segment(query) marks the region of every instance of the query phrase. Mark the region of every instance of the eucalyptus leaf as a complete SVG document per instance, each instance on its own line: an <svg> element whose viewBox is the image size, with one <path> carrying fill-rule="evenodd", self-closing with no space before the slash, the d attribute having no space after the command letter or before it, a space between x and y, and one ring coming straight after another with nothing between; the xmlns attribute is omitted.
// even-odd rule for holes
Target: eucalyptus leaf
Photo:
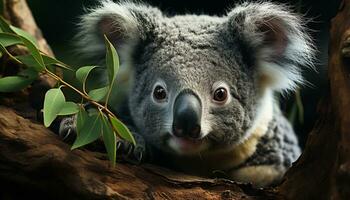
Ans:
<svg viewBox="0 0 350 200"><path fill-rule="evenodd" d="M87 111L89 116L97 115L101 113L100 112L97 108L91 107L93 108L88 108Z"/></svg>
<svg viewBox="0 0 350 200"><path fill-rule="evenodd" d="M31 68L26 68L28 69L24 69L24 70L19 72L18 75L22 77L35 80L35 78L36 80L39 74L37 71Z"/></svg>
<svg viewBox="0 0 350 200"><path fill-rule="evenodd" d="M37 63L32 55L17 55L19 56L14 56L19 60L25 65L28 67L35 67L33 66L37 65Z"/></svg>
<svg viewBox="0 0 350 200"><path fill-rule="evenodd" d="M100 101L104 99L106 96L108 92L109 88L109 86L105 86L105 87L95 89L90 91L88 94L92 100L96 101Z"/></svg>
<svg viewBox="0 0 350 200"><path fill-rule="evenodd" d="M45 95L43 113L44 119L44 123L45 127L49 127L54 120L60 112L65 104L65 98L60 88L55 88L47 91Z"/></svg>
<svg viewBox="0 0 350 200"><path fill-rule="evenodd" d="M26 87L32 83L35 79L36 78L30 78L19 76L8 76L6 77L0 78L0 92L13 92L18 91Z"/></svg>
<svg viewBox="0 0 350 200"><path fill-rule="evenodd" d="M114 81L115 79L119 69L119 58L116 50L106 36L105 35L106 51L106 65L108 72L109 82L111 86Z"/></svg>
<svg viewBox="0 0 350 200"><path fill-rule="evenodd" d="M42 54L43 62L44 60L45 65L54 65L59 67L65 69L73 71L73 69L72 69L67 65L64 63L56 59L49 56L45 55Z"/></svg>
<svg viewBox="0 0 350 200"><path fill-rule="evenodd" d="M96 140L101 136L102 132L102 126L103 124L102 117L99 113L98 115L88 116L87 116L83 125L80 131L77 135L77 137L71 148L71 149L75 149L90 143Z"/></svg>
<svg viewBox="0 0 350 200"><path fill-rule="evenodd" d="M32 55L19 55L21 56L17 56L15 57L23 63L23 64L30 68L34 68L35 70L39 72L42 71L43 68L42 67L34 58Z"/></svg>
<svg viewBox="0 0 350 200"><path fill-rule="evenodd" d="M120 137L136 145L136 142L131 132L130 131L121 121L114 117L110 115L108 115L113 128L117 132Z"/></svg>
<svg viewBox="0 0 350 200"><path fill-rule="evenodd" d="M77 133L78 135L81 131L85 122L88 117L88 114L82 106L79 110L79 111L77 115L77 122L76 127L77 125L76 129L77 127Z"/></svg>
<svg viewBox="0 0 350 200"><path fill-rule="evenodd" d="M5 46L2 45L0 41L0 51L6 54L12 59L19 63L21 63L21 61L20 61L9 52L8 51L5 47Z"/></svg>
<svg viewBox="0 0 350 200"><path fill-rule="evenodd" d="M18 36L14 34L8 33L0 33L0 43L5 47L7 47L13 45L19 44L23 44L23 43L22 39Z"/></svg>
<svg viewBox="0 0 350 200"><path fill-rule="evenodd" d="M103 123L103 130L102 134L104 143L109 159L113 165L115 165L116 159L116 137L114 132L108 120L104 115L102 119Z"/></svg>
<svg viewBox="0 0 350 200"><path fill-rule="evenodd" d="M21 29L11 25L8 27L10 27L12 31L18 35L23 37L32 42L36 47L37 48L38 48L36 39L34 38L36 37L34 37L27 32Z"/></svg>
<svg viewBox="0 0 350 200"><path fill-rule="evenodd" d="M64 106L62 108L58 114L59 115L70 115L75 114L79 112L79 107L76 103L72 102L65 102Z"/></svg>
<svg viewBox="0 0 350 200"><path fill-rule="evenodd" d="M20 55L15 57L22 62L24 64L29 67L32 67L38 69L36 70L41 69L41 67L38 63L34 58L32 55ZM56 59L43 54L40 56L42 56L45 66L53 65L69 70L73 70L68 66L60 61L56 60Z"/></svg>
<svg viewBox="0 0 350 200"><path fill-rule="evenodd" d="M3 16L0 16L0 27L2 31L2 32L13 33L13 31L10 27L9 23L5 20Z"/></svg>
<svg viewBox="0 0 350 200"><path fill-rule="evenodd" d="M86 66L79 68L76 72L76 77L80 82L84 84L85 83L88 76L91 71L95 68L97 67L95 66Z"/></svg>
<svg viewBox="0 0 350 200"><path fill-rule="evenodd" d="M96 66L86 66L79 68L76 72L76 77L83 85L83 90L86 95L86 81L89 74L95 67L96 69Z"/></svg>
<svg viewBox="0 0 350 200"><path fill-rule="evenodd" d="M41 71L45 69L45 64L41 55L39 51L35 45L31 41L24 37L20 36L22 41L23 41L24 44L28 49L30 53L33 57L37 63L41 68L38 68L38 71Z"/></svg>

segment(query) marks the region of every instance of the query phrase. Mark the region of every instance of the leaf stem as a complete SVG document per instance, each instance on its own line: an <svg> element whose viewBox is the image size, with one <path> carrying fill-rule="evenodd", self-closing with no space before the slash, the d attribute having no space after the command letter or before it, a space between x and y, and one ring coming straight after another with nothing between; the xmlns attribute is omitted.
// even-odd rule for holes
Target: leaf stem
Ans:
<svg viewBox="0 0 350 200"><path fill-rule="evenodd" d="M62 84L71 89L77 93L92 104L96 106L99 110L100 109L108 114L113 116L116 117L108 108L107 105L104 106L97 102L93 100L87 95L82 92L70 84L65 81L61 78L52 72L47 69L46 69L43 71L53 78Z"/></svg>
<svg viewBox="0 0 350 200"><path fill-rule="evenodd" d="M115 80L116 79L113 79L107 94L105 102L105 107L109 106L108 105L108 103L111 93Z"/></svg>

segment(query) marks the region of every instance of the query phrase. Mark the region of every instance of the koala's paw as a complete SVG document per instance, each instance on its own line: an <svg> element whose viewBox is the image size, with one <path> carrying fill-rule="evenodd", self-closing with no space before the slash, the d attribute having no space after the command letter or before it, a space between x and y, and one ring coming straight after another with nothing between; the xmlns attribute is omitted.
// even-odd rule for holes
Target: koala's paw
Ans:
<svg viewBox="0 0 350 200"><path fill-rule="evenodd" d="M144 140L142 136L136 133L133 133L136 142L136 146L131 143L127 141L119 139L117 139L116 143L116 147L117 153L116 151L118 161L124 161L131 164L139 164L145 161L146 159L146 145ZM59 135L62 140L69 143L74 141L76 137L76 115L72 115L74 116L63 118L60 124L59 131Z"/></svg>
<svg viewBox="0 0 350 200"><path fill-rule="evenodd" d="M146 154L146 144L143 137L139 134L133 133L136 142L136 146L131 143L127 141L119 139L117 139L117 158L119 161L123 161L127 162L131 164L139 164L143 163L146 159L147 155Z"/></svg>
<svg viewBox="0 0 350 200"><path fill-rule="evenodd" d="M61 137L63 141L67 141L74 140L74 139L76 136L76 115L74 115L72 116L63 118L61 122L60 121L59 133L60 139Z"/></svg>

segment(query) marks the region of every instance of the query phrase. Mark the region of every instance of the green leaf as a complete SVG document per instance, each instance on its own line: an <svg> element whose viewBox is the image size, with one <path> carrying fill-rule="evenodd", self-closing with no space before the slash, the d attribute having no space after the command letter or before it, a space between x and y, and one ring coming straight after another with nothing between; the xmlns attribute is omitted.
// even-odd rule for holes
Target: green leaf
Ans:
<svg viewBox="0 0 350 200"><path fill-rule="evenodd" d="M80 131L79 129L77 130L81 132L78 132L77 137L71 148L71 149L75 149L79 147L83 146L92 142L96 140L101 136L102 132L102 126L103 122L101 118L102 117L99 113L98 115L88 116L87 116L81 129Z"/></svg>
<svg viewBox="0 0 350 200"><path fill-rule="evenodd" d="M34 78L30 78L18 76L8 76L6 77L0 78L0 92L13 92L18 91L26 87L32 83L35 79Z"/></svg>
<svg viewBox="0 0 350 200"><path fill-rule="evenodd" d="M105 116L102 117L103 125L103 130L102 134L104 143L109 159L112 163L114 165L115 165L116 159L116 137L114 132L108 120Z"/></svg>
<svg viewBox="0 0 350 200"><path fill-rule="evenodd" d="M0 43L5 47L7 47L13 45L19 44L23 44L23 40L22 42L21 38L14 34L6 33L0 33Z"/></svg>
<svg viewBox="0 0 350 200"><path fill-rule="evenodd" d="M65 102L65 103L62 108L58 114L59 115L71 115L79 112L79 107L76 103L72 102Z"/></svg>
<svg viewBox="0 0 350 200"><path fill-rule="evenodd" d="M88 108L87 111L89 116L97 115L100 114L100 111L96 108L91 107L93 108Z"/></svg>
<svg viewBox="0 0 350 200"><path fill-rule="evenodd" d="M106 46L106 63L109 81L109 89L107 93L105 104L107 105L109 100L110 95L114 85L116 76L118 72L119 68L119 58L116 50L114 47L105 35L104 34Z"/></svg>
<svg viewBox="0 0 350 200"><path fill-rule="evenodd" d="M47 91L45 95L43 113L44 119L44 123L45 127L49 127L50 125L54 120L60 112L65 104L65 98L60 88L55 88Z"/></svg>
<svg viewBox="0 0 350 200"><path fill-rule="evenodd" d="M0 19L0 27L2 31L2 32L9 33L15 35L17 35L28 40L37 48L37 43L35 37L34 37L27 32L21 29L11 25L1 16Z"/></svg>
<svg viewBox="0 0 350 200"><path fill-rule="evenodd" d="M1 78L0 79L0 92L15 92L20 90L28 86L29 85L37 78L38 74L38 73L29 69L25 69L18 74L18 76L9 76Z"/></svg>
<svg viewBox="0 0 350 200"><path fill-rule="evenodd" d="M110 115L108 115L113 128L117 132L120 137L136 145L135 139L134 138L130 131L121 121L114 117Z"/></svg>
<svg viewBox="0 0 350 200"><path fill-rule="evenodd" d="M106 86L104 87L92 90L88 93L88 94L92 100L96 101L100 101L104 99L106 96L108 92L109 88L109 86Z"/></svg>
<svg viewBox="0 0 350 200"><path fill-rule="evenodd" d="M37 62L32 55L20 55L15 57L22 62L24 64L29 67L36 68L36 70L40 70L41 68L41 67ZM69 70L73 70L68 66L60 61L59 61L54 58L52 58L46 55L42 54L41 56L42 56L45 66L52 65L53 65Z"/></svg>
<svg viewBox="0 0 350 200"><path fill-rule="evenodd" d="M87 66L79 68L76 72L76 77L83 85L83 90L85 94L86 92L86 80L90 72L95 68L97 67L95 66Z"/></svg>
<svg viewBox="0 0 350 200"><path fill-rule="evenodd" d="M105 35L106 51L106 65L108 72L109 82L111 86L114 81L115 79L119 69L119 58L116 50L106 36Z"/></svg>
<svg viewBox="0 0 350 200"><path fill-rule="evenodd" d="M65 69L73 71L74 70L69 67L69 66L62 62L54 58L42 54L42 55L45 65L54 65L59 67Z"/></svg>
<svg viewBox="0 0 350 200"><path fill-rule="evenodd" d="M36 37L34 37L27 32L21 29L11 25L8 27L10 27L12 31L18 35L23 37L24 38L25 38L35 45L36 48L38 48L36 39L34 38Z"/></svg>
<svg viewBox="0 0 350 200"><path fill-rule="evenodd" d="M5 20L3 16L0 16L0 27L2 31L2 32L13 33L13 31L10 27L9 23Z"/></svg>
<svg viewBox="0 0 350 200"><path fill-rule="evenodd" d="M79 111L77 115L77 133L78 135L81 131L85 122L88 117L88 114L83 107L80 107Z"/></svg>
<svg viewBox="0 0 350 200"><path fill-rule="evenodd" d="M42 67L34 58L32 55L19 55L21 56L16 56L16 58L22 62L22 63L28 67L33 68L37 71L39 72L42 71L43 68Z"/></svg>
<svg viewBox="0 0 350 200"><path fill-rule="evenodd" d="M31 68L26 68L28 69L24 69L24 70L19 72L18 75L19 75L26 78L32 79L34 80L35 78L36 80L39 74L37 71Z"/></svg>
<svg viewBox="0 0 350 200"><path fill-rule="evenodd" d="M34 58L38 65L38 66L42 67L37 71L41 71L45 69L45 64L41 55L39 51L36 47L35 44L34 44L29 40L24 37L20 36L22 41L23 41L24 44L28 49L31 54Z"/></svg>
<svg viewBox="0 0 350 200"><path fill-rule="evenodd" d="M25 65L28 67L36 67L34 66L38 64L37 63L32 55L17 55L19 56L14 56L19 60Z"/></svg>
<svg viewBox="0 0 350 200"><path fill-rule="evenodd" d="M1 51L6 54L12 59L19 63L21 63L21 61L20 61L9 52L8 51L1 43L0 41L0 51Z"/></svg>
<svg viewBox="0 0 350 200"><path fill-rule="evenodd" d="M5 47L16 44L23 44L26 46L33 57L36 63L36 65L31 65L33 66L37 66L34 68L38 71L41 71L45 69L45 65L42 57L39 51L33 43L29 40L24 37L16 35L9 33L0 33L0 38L1 50L11 56L11 58L15 59L17 61L19 60L17 59L10 54L6 49Z"/></svg>
<svg viewBox="0 0 350 200"><path fill-rule="evenodd" d="M95 66L86 66L79 68L76 72L76 77L80 82L84 84L85 83L88 76L91 71L95 68L97 67Z"/></svg>

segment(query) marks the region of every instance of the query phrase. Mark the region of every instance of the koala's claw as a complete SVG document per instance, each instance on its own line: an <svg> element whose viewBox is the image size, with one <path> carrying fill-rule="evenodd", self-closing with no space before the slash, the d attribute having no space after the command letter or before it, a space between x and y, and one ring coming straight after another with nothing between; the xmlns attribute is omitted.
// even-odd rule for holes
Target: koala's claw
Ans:
<svg viewBox="0 0 350 200"><path fill-rule="evenodd" d="M136 141L136 146L129 142L124 140L117 139L116 144L116 149L117 159L120 161L124 161L133 164L139 164L143 162L145 160L146 154L145 142L142 136L134 133L133 135ZM76 136L76 115L73 116L64 118L63 118L60 124L59 132L59 136L63 141L68 142L73 142Z"/></svg>
<svg viewBox="0 0 350 200"><path fill-rule="evenodd" d="M135 159L136 157L136 162L137 160L136 164L139 164L143 162L144 161L143 157L145 150L142 148L136 147L135 149L134 147L133 155Z"/></svg>
<svg viewBox="0 0 350 200"><path fill-rule="evenodd" d="M61 124L60 122L59 132L58 134L60 138L62 138L63 141L65 141L73 139L76 135L76 130L75 123L76 117L74 116L70 117L67 117L62 119Z"/></svg>
<svg viewBox="0 0 350 200"><path fill-rule="evenodd" d="M117 147L117 155L119 158L119 160L124 161L131 164L140 164L144 161L145 149L143 141L138 141L140 142L139 144L137 140L136 142L136 146L135 147L132 143L122 140L118 140L116 145Z"/></svg>
<svg viewBox="0 0 350 200"><path fill-rule="evenodd" d="M63 142L64 141L69 137L72 132L73 132L71 128L69 128L66 133L61 133L61 131L59 136L62 138Z"/></svg>

